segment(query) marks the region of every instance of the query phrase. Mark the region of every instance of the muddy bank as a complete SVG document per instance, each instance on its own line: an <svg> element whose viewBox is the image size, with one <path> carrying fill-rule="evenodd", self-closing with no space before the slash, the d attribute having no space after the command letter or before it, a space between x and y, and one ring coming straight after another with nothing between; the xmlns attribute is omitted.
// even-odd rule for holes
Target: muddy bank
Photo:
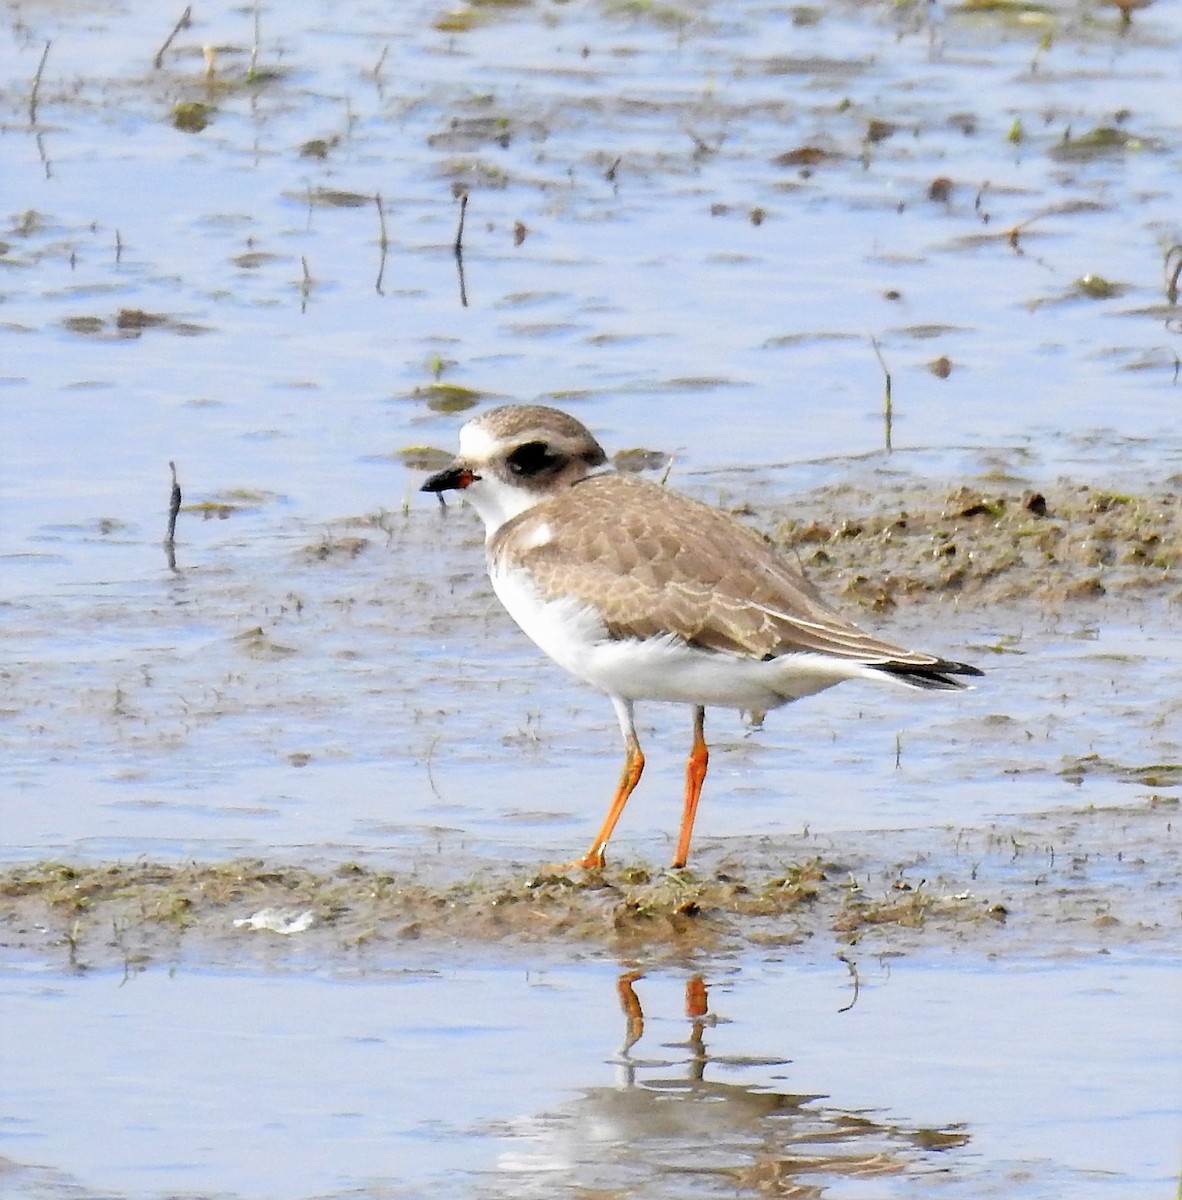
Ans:
<svg viewBox="0 0 1182 1200"><path fill-rule="evenodd" d="M984 828L864 834L779 845L762 838L704 854L693 871L669 872L644 862L612 866L602 872L486 864L462 875L416 866L404 870L354 862L325 866L255 860L220 863L43 863L11 867L0 874L0 924L6 949L80 969L121 966L129 970L176 958L237 962L288 955L334 967L409 961L426 952L495 944L541 954L596 953L679 959L697 952L784 951L807 942L820 952L892 956L927 949L968 950L1002 956L1084 954L1174 942L1182 890L1178 837L1178 778L1167 771L1147 800L1124 807L1088 808Z"/></svg>
<svg viewBox="0 0 1182 1200"><path fill-rule="evenodd" d="M960 607L1029 601L1052 606L1116 597L1122 605L1141 597L1159 597L1174 605L1182 604L1182 488L1175 480L1134 495L1071 480L1036 488L1017 482L975 482L945 489L908 485L871 492L855 485L840 485L812 493L782 512L752 514L780 546L796 554L810 579L835 598L844 595L881 611L936 595L954 597Z"/></svg>

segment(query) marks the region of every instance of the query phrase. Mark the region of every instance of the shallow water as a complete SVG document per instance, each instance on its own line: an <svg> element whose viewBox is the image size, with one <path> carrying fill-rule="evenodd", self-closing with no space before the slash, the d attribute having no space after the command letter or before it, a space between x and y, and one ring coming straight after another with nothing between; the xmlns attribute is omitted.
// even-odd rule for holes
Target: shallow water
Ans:
<svg viewBox="0 0 1182 1200"><path fill-rule="evenodd" d="M619 766L610 706L543 664L490 600L471 514L436 511L398 455L412 445L452 446L470 400L559 398L615 449L639 445L676 455L672 482L711 500L762 505L835 481L885 489L900 476L953 483L1001 474L1038 487L1062 474L1132 490L1180 476L1178 311L1167 296L1178 222L1177 5L1133 12L1076 3L974 13L953 5L484 5L291 3L259 10L258 79L247 80L254 11L205 4L152 68L177 11L129 2L8 6L0 55L0 816L3 859L365 861L425 874L566 858L589 840ZM1041 830L1005 881L1014 940L935 935L898 958L861 955L840 938L655 964L635 986L648 1024L627 1058L616 980L636 965L562 942L536 952L443 944L330 957L260 932L256 961L198 944L126 977L4 946L0 1192L22 1197L582 1195L593 1187L635 1197L784 1192L831 1197L1165 1195L1175 1169L1180 1036L1172 1009L1178 904L1170 886L1143 889L1111 830L1096 844L1073 812L1157 803L1165 849L1172 793L1131 770L1182 755L1178 613L1165 602L958 611L951 598L865 621L890 636L987 666L983 688L951 699L847 687L773 715L760 733L712 714L713 760L697 834L704 855L740 851L761 835L788 858L855 844L870 860L939 871L961 844ZM686 715L652 706L641 712L649 767L615 843L621 857L665 861L679 809ZM175 571L161 549L172 459L189 502L226 506L181 513ZM718 1024L686 1018L683 991L703 975ZM461 279L452 249L459 212L453 184L469 192ZM209 105L204 132L176 128L176 104ZM884 365L893 390L892 457L884 456ZM1067 915L1039 925L1048 876ZM1072 847L1089 863L1089 891L1064 866ZM800 149L826 155L812 167L775 161ZM1029 865L1057 850L1057 874Z"/></svg>
<svg viewBox="0 0 1182 1200"><path fill-rule="evenodd" d="M0 90L6 162L0 208L8 217L2 276L5 554L41 554L52 527L109 518L157 533L172 458L193 500L241 487L283 498L282 508L315 519L397 505L415 481L377 456L414 442L452 445L458 418L413 395L435 378L499 397L567 396L613 446L641 443L676 452L689 469L860 452L882 446L882 373L870 342L877 338L894 380L895 446L1035 446L1053 469L1075 453L1061 434L1164 439L1177 451L1176 331L1165 298L1167 248L1182 239L1173 197L1179 151L1172 83L1180 29L1173 5L1153 5L1122 32L1116 11L1064 4L1024 21L939 8L840 8L810 15L773 5L635 9L589 4L496 7L461 32L439 30L436 4L400 5L395 15L358 5L289 4L260 14L259 69L286 73L246 83L252 14L232 5L203 7L153 71L172 14L132 3L91 9L13 7ZM468 307L459 305L452 182L471 190L464 258ZM1129 131L1124 147L1063 157L1062 140L1109 127ZM215 110L202 134L172 127L173 105L197 101ZM804 147L834 155L814 168L776 166L774 158ZM388 211L386 267L380 292L377 194ZM167 317L160 326L116 328L120 309ZM1113 285L1108 299L1080 297L1075 282L1090 274ZM52 43L30 123L31 88L45 42ZM936 178L952 182L947 202L926 198ZM199 48L223 46L208 80ZM945 380L927 369L941 355L953 365ZM336 138L323 160L300 148ZM871 141L872 120L897 131Z"/></svg>
<svg viewBox="0 0 1182 1200"><path fill-rule="evenodd" d="M442 844L481 856L568 857L591 836L612 789L621 754L619 733L607 701L547 664L495 604L482 573L476 524L468 513L395 516L389 540L379 532L359 555L321 561L315 530L299 544L214 542L177 577L62 588L50 598L17 599L0 609L0 630L16 652L7 669L3 778L6 858L135 856L208 858L239 854L433 855ZM952 610L933 604L870 623L900 642L933 647L988 668L982 687L950 698L852 683L773 713L758 732L727 711L710 715L713 765L697 832L703 843L728 837L978 824L1080 804L1123 805L1144 794L1136 779L1090 774L1082 784L1061 772L1088 753L1128 767L1178 760L1179 641L1169 609L1146 605L1133 625L1080 608L1063 614ZM641 737L650 757L646 776L619 830L621 852L663 859L677 821L689 718L673 706L640 705Z"/></svg>
<svg viewBox="0 0 1182 1200"><path fill-rule="evenodd" d="M405 970L321 972L288 968L259 973L153 969L125 980L108 973L67 980L38 971L7 972L3 981L7 1033L5 1153L19 1165L0 1176L6 1194L318 1196L369 1195L578 1195L603 1187L631 1196L760 1194L775 1178L832 1196L975 1195L1165 1195L1174 1166L1176 1050L1172 1016L1160 1002L1172 983L1164 965L1130 956L1106 963L990 963L972 956L861 964L856 1002L846 966L833 960L702 962L710 1009L697 1026L685 1009L689 971L653 970L633 984L646 1024L631 1048L612 964L408 964ZM46 1070L47 1043L70 1065L71 1087Z"/></svg>

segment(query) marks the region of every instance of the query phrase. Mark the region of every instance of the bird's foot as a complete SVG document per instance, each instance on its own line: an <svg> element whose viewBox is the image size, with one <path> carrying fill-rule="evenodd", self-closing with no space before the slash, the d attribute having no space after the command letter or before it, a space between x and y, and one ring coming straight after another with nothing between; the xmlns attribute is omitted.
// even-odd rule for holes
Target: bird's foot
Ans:
<svg viewBox="0 0 1182 1200"><path fill-rule="evenodd" d="M589 852L583 856L570 862L559 864L550 864L545 869L548 874L561 874L576 870L597 871L602 871L606 865L605 854L601 851L597 853Z"/></svg>

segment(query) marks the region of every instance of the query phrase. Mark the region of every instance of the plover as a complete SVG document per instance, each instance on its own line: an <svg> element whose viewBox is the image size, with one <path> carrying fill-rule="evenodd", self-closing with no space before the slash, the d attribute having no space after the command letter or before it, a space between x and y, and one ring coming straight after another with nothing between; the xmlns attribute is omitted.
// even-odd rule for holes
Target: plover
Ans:
<svg viewBox="0 0 1182 1200"><path fill-rule="evenodd" d="M836 612L757 532L717 509L647 480L607 470L607 454L583 424L564 412L544 406L512 405L493 408L462 426L457 459L422 483L423 492L461 491L485 524L487 567L495 593L518 625L558 664L610 696L623 734L626 760L606 817L587 853L571 866L602 868L606 846L645 765L634 722L634 702L652 699L691 706L693 735L686 771L683 814L672 867L684 868L709 755L703 732L705 707L717 706L761 713L850 679L879 680L921 689L954 690L967 686L954 677L983 674L971 665L901 648L868 634Z"/></svg>

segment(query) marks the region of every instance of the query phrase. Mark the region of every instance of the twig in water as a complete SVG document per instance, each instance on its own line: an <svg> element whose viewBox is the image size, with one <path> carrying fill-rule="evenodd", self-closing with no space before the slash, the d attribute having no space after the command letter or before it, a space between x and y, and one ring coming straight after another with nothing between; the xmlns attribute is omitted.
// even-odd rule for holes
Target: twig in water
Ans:
<svg viewBox="0 0 1182 1200"><path fill-rule="evenodd" d="M173 544L175 540L176 521L182 504L182 493L179 483L175 463L170 461L171 484L168 522L166 540L167 544Z"/></svg>
<svg viewBox="0 0 1182 1200"><path fill-rule="evenodd" d="M707 157L717 152L715 148L711 146L703 139L691 129L687 128L684 130L696 147L693 156L696 161Z"/></svg>
<svg viewBox="0 0 1182 1200"><path fill-rule="evenodd" d="M161 69L164 56L181 29L189 28L192 8L188 5L160 47L153 61L155 69Z"/></svg>
<svg viewBox="0 0 1182 1200"><path fill-rule="evenodd" d="M260 44L260 33L261 21L260 6L257 0L254 7L254 39L250 55L247 74L247 80L253 82L257 77L257 66Z"/></svg>
<svg viewBox="0 0 1182 1200"><path fill-rule="evenodd" d="M860 988L860 977L855 963L842 954L838 954L838 959L845 963L852 979L853 985L853 994L852 998L848 1004L838 1009L839 1013L849 1012L856 1004L859 996Z"/></svg>
<svg viewBox="0 0 1182 1200"><path fill-rule="evenodd" d="M170 460L169 465L171 476L171 484L168 522L166 536L164 540L170 570L176 572L175 545L175 534L177 518L182 504L182 492L179 485L175 463Z"/></svg>
<svg viewBox="0 0 1182 1200"><path fill-rule="evenodd" d="M380 92L382 84L381 72L384 64L389 52L389 44L385 44L375 64L369 73L373 77L375 84Z"/></svg>
<svg viewBox="0 0 1182 1200"><path fill-rule="evenodd" d="M457 255L456 258L460 292L461 303L462 307L468 307L468 302L462 255Z"/></svg>
<svg viewBox="0 0 1182 1200"><path fill-rule="evenodd" d="M888 455L892 450L892 427L893 417L892 394L892 380L882 355L879 342L876 338L872 338L872 345L885 379L884 402L884 416L885 448Z"/></svg>
<svg viewBox="0 0 1182 1200"><path fill-rule="evenodd" d="M463 249L462 245L466 211L469 197L465 190L460 196L460 213L457 231L453 249L457 258L462 258Z"/></svg>
<svg viewBox="0 0 1182 1200"><path fill-rule="evenodd" d="M1170 305L1176 305L1179 294L1179 279L1182 274L1182 244L1175 244L1170 246L1165 255L1166 285L1166 296Z"/></svg>
<svg viewBox="0 0 1182 1200"><path fill-rule="evenodd" d="M379 221L379 241L380 253L379 270L375 286L378 295L384 295L383 282L388 250L388 239L382 201L380 193L374 195Z"/></svg>
<svg viewBox="0 0 1182 1200"><path fill-rule="evenodd" d="M32 83L29 106L29 122L31 126L35 126L39 96L39 92L43 74L52 43L48 40L45 45L35 74Z"/></svg>
<svg viewBox="0 0 1182 1200"><path fill-rule="evenodd" d="M432 761L436 747L442 734L433 739L428 748L425 764L427 777L430 789L437 800L443 803L443 797L438 788L433 774L432 765Z"/></svg>
<svg viewBox="0 0 1182 1200"><path fill-rule="evenodd" d="M300 283L301 305L301 312L306 311L307 303L309 297L313 282L309 269L306 256L301 256L302 278Z"/></svg>
<svg viewBox="0 0 1182 1200"><path fill-rule="evenodd" d="M457 265L459 280L461 303L464 308L468 307L463 262L463 248L462 244L466 211L468 200L468 192L462 191L459 198L461 206L458 227L453 249Z"/></svg>
<svg viewBox="0 0 1182 1200"><path fill-rule="evenodd" d="M38 150L39 158L43 165L46 180L52 178L52 166L45 149L43 137L43 133L39 130L35 135L35 140Z"/></svg>

